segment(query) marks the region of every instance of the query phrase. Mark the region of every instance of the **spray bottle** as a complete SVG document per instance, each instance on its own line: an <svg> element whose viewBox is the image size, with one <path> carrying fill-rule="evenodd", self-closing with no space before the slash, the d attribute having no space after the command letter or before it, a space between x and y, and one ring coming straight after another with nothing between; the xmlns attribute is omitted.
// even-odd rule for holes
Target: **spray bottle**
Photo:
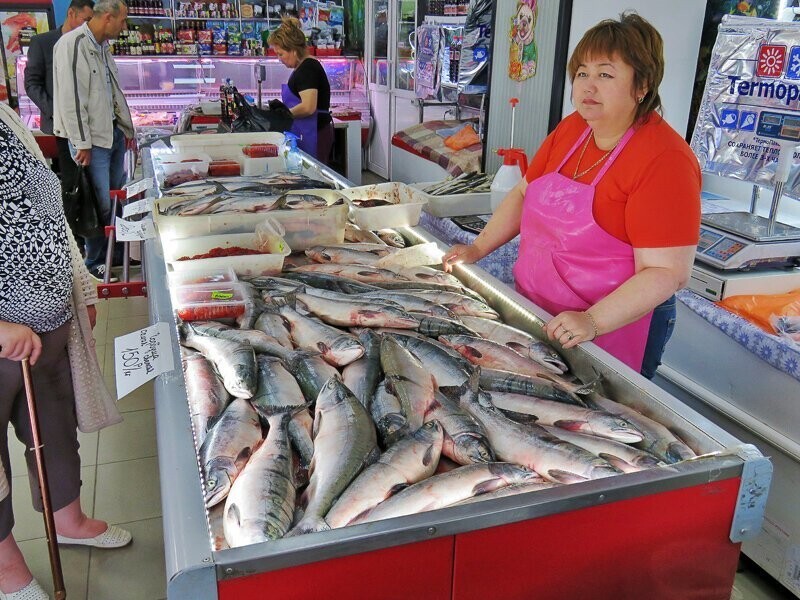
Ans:
<svg viewBox="0 0 800 600"><path fill-rule="evenodd" d="M503 158L503 164L497 171L490 188L490 197L491 209L493 214L505 197L520 181L527 171L527 157L524 150L513 147L515 117L516 104L520 101L516 98L511 98L510 103L512 107L511 126L511 143L509 148L498 149L497 153Z"/></svg>
<svg viewBox="0 0 800 600"><path fill-rule="evenodd" d="M290 132L285 132L285 144L284 155L287 171L290 173L298 174L302 173L303 165L302 158L297 144L298 142L298 137L294 134Z"/></svg>

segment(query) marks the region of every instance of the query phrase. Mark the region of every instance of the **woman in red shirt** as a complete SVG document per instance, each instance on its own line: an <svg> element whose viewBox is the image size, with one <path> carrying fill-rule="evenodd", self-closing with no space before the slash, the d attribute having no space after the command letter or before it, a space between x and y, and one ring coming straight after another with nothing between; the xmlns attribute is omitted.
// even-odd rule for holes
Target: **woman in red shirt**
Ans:
<svg viewBox="0 0 800 600"><path fill-rule="evenodd" d="M475 262L520 234L520 252L514 271L517 290L555 316L546 326L547 335L567 348L592 340L626 364L650 378L655 372L675 319L674 293L687 282L699 236L701 178L698 162L684 140L661 118L661 100L658 93L664 70L662 38L652 25L634 13L622 14L619 21L605 20L588 31L576 47L568 66L576 112L565 118L543 143L532 162L525 179L508 194L484 230L470 246L454 246L442 259L446 269L459 262Z"/></svg>

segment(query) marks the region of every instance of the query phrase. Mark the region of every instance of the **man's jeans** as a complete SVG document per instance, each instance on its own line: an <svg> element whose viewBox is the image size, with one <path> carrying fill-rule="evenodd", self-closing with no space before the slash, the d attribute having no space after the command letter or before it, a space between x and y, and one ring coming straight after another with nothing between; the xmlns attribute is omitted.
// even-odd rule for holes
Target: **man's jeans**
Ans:
<svg viewBox="0 0 800 600"><path fill-rule="evenodd" d="M111 208L110 189L118 190L122 188L126 182L126 174L124 168L124 163L126 147L124 133L115 126L112 147L109 149L92 146L91 151L91 160L88 170L100 207L104 224L111 224ZM105 263L107 241L104 235L85 239L86 266L90 269ZM72 154L75 155L75 149L71 147Z"/></svg>

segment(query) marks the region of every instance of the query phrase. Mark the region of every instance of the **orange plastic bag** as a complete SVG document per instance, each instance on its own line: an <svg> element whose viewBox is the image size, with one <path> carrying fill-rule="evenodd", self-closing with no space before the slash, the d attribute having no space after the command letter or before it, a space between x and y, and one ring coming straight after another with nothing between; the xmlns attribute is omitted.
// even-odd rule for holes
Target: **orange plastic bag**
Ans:
<svg viewBox="0 0 800 600"><path fill-rule="evenodd" d="M771 316L800 316L800 289L783 294L765 295L746 295L732 296L716 303L724 308L748 320L769 333L774 334L778 333L771 323Z"/></svg>
<svg viewBox="0 0 800 600"><path fill-rule="evenodd" d="M457 151L471 146L480 142L480 138L474 130L471 125L466 125L461 130L445 139L444 144L450 148Z"/></svg>

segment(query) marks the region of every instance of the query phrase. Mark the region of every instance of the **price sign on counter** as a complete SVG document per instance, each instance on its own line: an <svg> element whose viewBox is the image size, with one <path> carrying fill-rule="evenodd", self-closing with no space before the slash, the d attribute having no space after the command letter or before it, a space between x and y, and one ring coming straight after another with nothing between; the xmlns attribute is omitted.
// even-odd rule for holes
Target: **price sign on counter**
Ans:
<svg viewBox="0 0 800 600"><path fill-rule="evenodd" d="M169 325L163 321L152 326L115 338L115 362L117 398L122 398L148 381L163 373L172 371L174 367Z"/></svg>
<svg viewBox="0 0 800 600"><path fill-rule="evenodd" d="M153 209L153 199L147 198L124 205L122 213L122 217L127 219L129 216L151 212Z"/></svg>
<svg viewBox="0 0 800 600"><path fill-rule="evenodd" d="M125 186L124 189L126 193L126 197L130 198L136 195L144 192L152 188L155 182L153 178L143 178L132 182Z"/></svg>
<svg viewBox="0 0 800 600"><path fill-rule="evenodd" d="M119 241L140 241L150 239L155 237L155 231L152 219L144 219L140 221L130 221L117 217L115 222L116 226L116 239Z"/></svg>

